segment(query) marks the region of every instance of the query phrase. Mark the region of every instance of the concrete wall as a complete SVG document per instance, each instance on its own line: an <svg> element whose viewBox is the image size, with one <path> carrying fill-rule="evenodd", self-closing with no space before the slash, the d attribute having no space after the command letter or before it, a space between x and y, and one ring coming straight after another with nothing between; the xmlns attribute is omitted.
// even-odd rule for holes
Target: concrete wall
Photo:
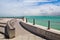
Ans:
<svg viewBox="0 0 60 40"><path fill-rule="evenodd" d="M40 35L51 40L60 40L60 34L53 32L52 31L54 30L50 31L45 29L39 28L29 24L22 22L19 23L23 26L23 27L36 34L40 36Z"/></svg>

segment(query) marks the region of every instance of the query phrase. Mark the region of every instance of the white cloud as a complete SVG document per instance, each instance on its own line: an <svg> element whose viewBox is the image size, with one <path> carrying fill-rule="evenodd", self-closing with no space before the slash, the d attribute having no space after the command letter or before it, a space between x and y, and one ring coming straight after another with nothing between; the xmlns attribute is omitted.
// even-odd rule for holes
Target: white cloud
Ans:
<svg viewBox="0 0 60 40"><path fill-rule="evenodd" d="M58 6L50 4L51 5L47 4L46 5L36 6L38 7L31 9L33 8L29 8L29 11L27 8L24 12L25 16L26 14L29 15L60 15L60 11L58 10L60 10L60 6Z"/></svg>
<svg viewBox="0 0 60 40"><path fill-rule="evenodd" d="M56 1L58 0L23 0L26 2L47 2Z"/></svg>
<svg viewBox="0 0 60 40"><path fill-rule="evenodd" d="M0 14L2 14L2 13L6 15L14 15L18 16L21 15L19 16L23 15L21 16L28 15L60 15L60 11L58 10L60 10L60 6L55 5L51 4L46 4L38 6L33 6L31 5L36 5L35 2L45 2L56 1L58 0L24 0L21 2L13 2L7 3L9 2L5 3L7 2L3 3L0 3ZM15 0L15 1L16 1L17 0Z"/></svg>

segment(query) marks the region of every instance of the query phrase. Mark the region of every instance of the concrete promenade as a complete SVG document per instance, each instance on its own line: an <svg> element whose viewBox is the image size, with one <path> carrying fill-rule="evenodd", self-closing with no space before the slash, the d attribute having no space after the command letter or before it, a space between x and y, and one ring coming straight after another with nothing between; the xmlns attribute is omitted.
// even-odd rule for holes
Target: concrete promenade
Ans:
<svg viewBox="0 0 60 40"><path fill-rule="evenodd" d="M2 38L0 38L0 40L42 40L46 40L46 39L39 37L31 33L23 28L19 23L19 21L14 22L14 25L13 25L15 28L15 38L11 39L5 39L4 36L5 35L0 35L0 37L4 37ZM1 27L0 29L1 31Z"/></svg>

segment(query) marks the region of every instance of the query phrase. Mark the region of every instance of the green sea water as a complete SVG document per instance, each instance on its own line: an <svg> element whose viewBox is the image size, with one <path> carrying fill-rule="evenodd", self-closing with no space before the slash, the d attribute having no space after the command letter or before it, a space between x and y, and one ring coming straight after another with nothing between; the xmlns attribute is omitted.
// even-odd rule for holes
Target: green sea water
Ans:
<svg viewBox="0 0 60 40"><path fill-rule="evenodd" d="M50 20L50 27L57 30L60 30L60 16L25 16L26 19L27 17L28 22L29 22L33 23L33 19L35 19L35 24L41 25L47 27L48 27L48 20Z"/></svg>

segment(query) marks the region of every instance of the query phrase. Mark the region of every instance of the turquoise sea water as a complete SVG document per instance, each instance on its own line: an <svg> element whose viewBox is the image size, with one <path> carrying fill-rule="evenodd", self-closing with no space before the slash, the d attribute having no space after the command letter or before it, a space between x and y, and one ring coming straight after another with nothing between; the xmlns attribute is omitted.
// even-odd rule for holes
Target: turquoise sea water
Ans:
<svg viewBox="0 0 60 40"><path fill-rule="evenodd" d="M26 19L27 17L28 22L29 22L33 23L33 19L35 19L35 23L39 25L41 25L47 27L48 27L48 20L50 20L50 27L54 29L60 30L60 16L25 16Z"/></svg>

